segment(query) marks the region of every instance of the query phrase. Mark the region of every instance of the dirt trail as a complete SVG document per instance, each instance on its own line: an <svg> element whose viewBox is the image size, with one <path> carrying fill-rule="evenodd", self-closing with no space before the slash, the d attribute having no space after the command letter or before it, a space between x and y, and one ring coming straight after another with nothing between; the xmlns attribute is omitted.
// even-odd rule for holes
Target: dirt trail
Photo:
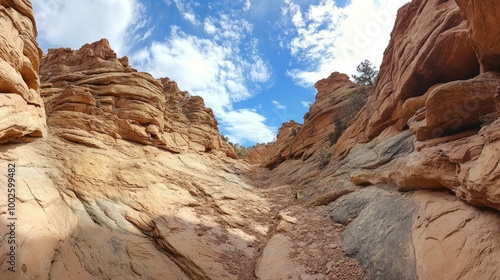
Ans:
<svg viewBox="0 0 500 280"><path fill-rule="evenodd" d="M368 279L361 269L359 263L354 259L348 257L342 252L341 243L341 234L344 229L343 225L335 224L324 215L324 207L306 208L299 204L296 198L296 192L292 186L272 183L270 177L272 172L266 168L254 167L245 175L247 183L253 185L255 194L263 198L271 203L271 210L265 219L270 219L273 224L266 236L257 246L259 254L255 260L255 277L244 277L239 279L317 279ZM265 223L270 221L257 221Z"/></svg>

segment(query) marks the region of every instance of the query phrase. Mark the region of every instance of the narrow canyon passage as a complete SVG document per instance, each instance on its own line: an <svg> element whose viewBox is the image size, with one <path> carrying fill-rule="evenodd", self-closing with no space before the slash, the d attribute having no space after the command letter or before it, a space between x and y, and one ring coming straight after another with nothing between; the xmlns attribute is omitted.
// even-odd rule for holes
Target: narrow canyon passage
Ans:
<svg viewBox="0 0 500 280"><path fill-rule="evenodd" d="M261 144L247 150L248 160L239 159L242 147L229 141L249 139L263 129L248 129L247 119L275 122L270 118L255 118L257 107L235 106L239 94L212 102L211 97L220 97L213 88L235 89L231 83L206 82L209 90L197 93L180 83L188 79L201 84L199 74L215 74L202 64L186 63L196 67L176 83L168 72L158 76L136 70L133 59L113 51L109 39L97 38L78 49L62 48L40 49L35 15L30 0L0 0L0 280L137 280L173 280L384 279L411 280L500 279L500 158L500 35L500 6L495 0L413 0L401 4L375 81L366 85L351 81L352 73L342 74L332 67L331 74L314 83L316 100L296 102L296 106L308 105L307 112L294 120L272 111L280 128ZM276 98L268 106L287 108ZM242 121L242 125L222 119L221 109L228 119ZM241 129L244 137L235 137L233 128ZM289 99L293 91L285 90L282 97ZM318 52L316 57L323 59L325 53Z"/></svg>
<svg viewBox="0 0 500 280"><path fill-rule="evenodd" d="M271 279L365 279L356 260L344 256L339 237L344 227L325 217L323 207L307 208L299 204L292 186L272 182L270 170L212 153L188 153L175 154L153 147L119 140L114 147L98 149L68 142L57 137L50 136L27 145L7 145L1 148L0 159L17 163L18 197L18 214L24 225L17 230L17 238L23 242L18 251L18 259L25 269L7 275L9 279ZM37 251L36 259L30 254Z"/></svg>
<svg viewBox="0 0 500 280"><path fill-rule="evenodd" d="M325 215L324 206L312 207L305 207L298 202L296 190L290 185L282 185L270 178L272 173L269 169L253 166L246 175L248 181L255 186L254 191L261 197L268 201L273 205L270 212L274 217L274 225L268 232L267 237L261 244L262 252L257 259L255 270L258 279L367 279L356 260L348 257L342 252L340 236L344 229L343 225L335 223Z"/></svg>

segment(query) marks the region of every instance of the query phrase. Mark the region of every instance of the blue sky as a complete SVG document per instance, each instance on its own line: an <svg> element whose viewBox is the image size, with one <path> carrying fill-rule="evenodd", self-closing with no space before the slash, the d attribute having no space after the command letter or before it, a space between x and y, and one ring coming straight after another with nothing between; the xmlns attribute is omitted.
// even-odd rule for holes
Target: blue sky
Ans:
<svg viewBox="0 0 500 280"><path fill-rule="evenodd" d="M155 77L168 77L176 81L181 89L203 97L207 106L213 109L219 124L219 130L233 141L248 146L257 143L272 141L282 123L291 120L303 122L303 116L315 98L314 83L334 71L353 74L360 61L368 59L378 66L389 40L397 9L408 0L389 0L382 3L378 0L225 0L214 1L158 0L38 0L33 2L39 32L38 41L44 53L49 48L64 47L79 48L84 44L107 38L119 56L127 55L133 68L150 73Z"/></svg>

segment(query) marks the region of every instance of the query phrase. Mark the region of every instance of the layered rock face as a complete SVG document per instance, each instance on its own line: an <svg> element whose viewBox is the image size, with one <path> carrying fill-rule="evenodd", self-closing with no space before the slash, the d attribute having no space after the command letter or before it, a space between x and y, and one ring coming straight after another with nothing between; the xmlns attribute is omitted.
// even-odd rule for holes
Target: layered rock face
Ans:
<svg viewBox="0 0 500 280"><path fill-rule="evenodd" d="M39 91L38 71L41 52L36 42L37 32L34 17L31 11L31 2L25 1L0 1L0 101L0 120L0 143L26 140L32 137L39 137L45 134L46 127L45 118L45 113Z"/></svg>
<svg viewBox="0 0 500 280"><path fill-rule="evenodd" d="M335 145L330 146L327 135L332 132L335 125L333 118L340 108L324 100L346 99L354 92L352 84L335 73L323 82L327 85L318 88L318 96L300 132L267 147L267 157L260 151L264 166L274 168L271 176L276 184L289 184L301 203L310 206L326 206L326 213L334 221L347 226L343 236L344 252L357 258L372 279L495 279L500 277L500 271L493 263L500 255L498 228L500 222L499 159L500 139L500 88L498 4L494 1L461 1L415 0L400 8L389 46L385 52L378 79L373 91L368 94L368 102L349 125ZM310 153L282 153L310 140L317 145ZM328 133L319 131L306 139L297 138L307 127L327 127ZM316 104L326 104L321 110L329 113L328 119L314 118L318 113Z"/></svg>
<svg viewBox="0 0 500 280"><path fill-rule="evenodd" d="M189 150L202 151L221 150L234 157L233 149L221 140L217 127L217 123L211 109L207 109L201 97L191 97L185 92L180 91L175 83L166 78L157 80L148 74L138 72L129 66L127 57L118 59L106 39L87 45L76 51L68 49L51 49L42 60L40 72L42 84L41 94L45 100L49 126L55 129L56 134L67 140L94 147L100 147L104 144L113 144L117 138L162 148L172 152L179 152Z"/></svg>
<svg viewBox="0 0 500 280"><path fill-rule="evenodd" d="M299 158L303 160L307 159L329 141L329 136L336 127L335 120L344 121L341 108L345 106L349 102L349 98L354 94L357 89L356 85L350 81L347 75L335 72L328 77L317 82L315 86L318 91L315 102L305 116L305 120L303 126L293 121L285 123L280 128L276 142L263 149L262 148L251 151L250 158L261 159L264 166L273 168L287 159L294 159Z"/></svg>
<svg viewBox="0 0 500 280"><path fill-rule="evenodd" d="M406 158L391 163L391 167L380 168L356 174L356 181L366 183L393 182L402 190L425 188L448 188L471 203L500 209L497 179L500 173L498 166L498 157L494 155L499 148L498 136L499 122L493 122L499 117L498 102L500 77L499 68L493 68L497 60L493 54L498 46L496 36L486 37L476 33L480 15L472 15L474 9L487 10L491 3L470 1L468 5L461 4L462 11L454 1L414 1L400 10L390 45L387 49L374 95L370 97L369 103L340 139L335 151L335 155L343 155L352 144L367 141L376 136L381 140L392 131L392 135L409 128L416 137L415 151ZM419 44L423 47L411 56L402 56ZM485 20L496 13L496 8L483 15ZM421 36L419 41L411 36ZM424 28L427 32L415 32ZM410 65L400 66L410 61Z"/></svg>
<svg viewBox="0 0 500 280"><path fill-rule="evenodd" d="M392 130L401 131L407 126L408 119L425 107L426 102L440 94L432 94L428 91L437 90L432 86L459 80L466 80L479 75L479 65L475 51L469 39L469 32L466 21L461 10L454 1L413 1L399 10L397 19L391 36L391 40L385 52L374 94L369 98L367 107L361 113L358 119L348 128L337 144L336 156L344 153L357 143L367 142L382 134L384 130ZM453 110L445 117L454 118L458 113ZM435 112L431 111L426 115L442 114L442 111ZM454 97L448 96L447 101L453 101ZM427 130L434 130L437 125L435 124ZM453 130L463 129L461 125ZM442 136L436 132L434 137ZM447 129L451 127L442 127Z"/></svg>
<svg viewBox="0 0 500 280"><path fill-rule="evenodd" d="M344 104L356 87L344 76L335 72L330 78L320 81L316 86L318 90L317 101L312 107L302 128L298 133L287 138L279 138L275 145L267 149L268 155L263 162L265 166L271 167L285 159L301 157L303 161L324 146L323 154L333 154L332 160L340 161L347 157L354 146L368 142L366 147L375 147L377 143L390 142L398 135L405 135L409 132L415 136L414 151L403 159L385 161L384 166L375 166L351 176L356 184L394 183L400 190L410 190L422 188L448 188L471 203L500 210L499 193L496 187L498 175L498 158L494 155L498 149L498 123L499 112L500 72L487 66L496 63L494 57L489 65L485 53L495 53L496 39L494 35L489 43L476 43L488 37L478 35L474 29L480 24L471 11L475 9L486 10L489 2L462 4L462 9L453 1L413 1L400 9L390 43L386 51L374 92L368 94L368 102L331 149L326 145L329 135L335 126L333 116L340 113L338 104ZM309 152L304 152L303 147L313 147ZM491 14L495 14L496 9L490 9ZM489 45L485 50L481 45Z"/></svg>
<svg viewBox="0 0 500 280"><path fill-rule="evenodd" d="M233 160L234 151L220 139L213 114L200 97L191 97L168 78L158 79L131 69L126 58L117 58L106 40L83 46L80 50L60 49L50 51L41 61L41 91L38 75L40 52L34 40L36 31L29 1L0 0L0 64L0 110L6 114L0 123L0 164L5 168L14 163L15 208L9 211L6 169L0 194L0 267L1 279L410 279L500 279L500 226L499 159L500 146L498 42L498 23L498 10L493 0L469 1L415 0L401 8L374 92L368 92L368 105L350 122L344 135L332 147L329 139L343 108L358 88L344 74L335 73L315 85L319 93L303 125L290 121L282 126L275 145L259 146L249 160L264 163L267 168L250 168L245 162ZM11 233L8 217L16 216L15 243L15 273L10 270ZM48 127L45 133L45 109Z"/></svg>
<svg viewBox="0 0 500 280"><path fill-rule="evenodd" d="M461 0L456 0L467 20L467 26L470 32L470 38L473 46L476 51L481 67L481 72L496 71L500 70L500 40L498 26L500 23L499 17L497 16L500 12L500 8L497 2L493 0L482 1L476 0L471 1Z"/></svg>

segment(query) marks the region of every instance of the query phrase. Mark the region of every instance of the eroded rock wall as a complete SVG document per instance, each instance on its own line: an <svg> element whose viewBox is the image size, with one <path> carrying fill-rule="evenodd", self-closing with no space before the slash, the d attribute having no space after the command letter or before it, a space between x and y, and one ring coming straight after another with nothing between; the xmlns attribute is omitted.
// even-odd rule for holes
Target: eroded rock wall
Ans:
<svg viewBox="0 0 500 280"><path fill-rule="evenodd" d="M368 101L368 105L361 113L359 118L346 131L337 144L336 155L341 155L350 149L353 145L370 141L381 134L385 130L403 130L407 125L408 119L420 109L424 108L429 94L425 94L434 86L443 83L473 78L479 74L479 63L473 47L469 39L469 31L467 27L467 22L457 4L453 0L445 1L432 0L428 1L413 1L405 5L399 10L395 26L391 34L391 40L385 52L374 94ZM410 106L406 103L416 99L421 101L415 102Z"/></svg>
<svg viewBox="0 0 500 280"><path fill-rule="evenodd" d="M339 108L332 103L323 103L322 111L328 112L329 126L324 126L328 132L320 132L298 139L292 136L266 148L269 153L267 160L281 157L279 164L269 165L264 157L264 166L274 167L271 176L276 183L290 185L300 203L310 206L327 206L327 213L333 220L346 226L343 236L344 252L357 258L372 279L447 279L500 278L500 270L490 262L500 257L500 239L495 233L500 222L499 210L500 150L500 70L498 66L499 41L498 4L494 1L463 1L413 0L400 9L380 70L378 80L372 92L368 94L368 102L352 121L335 145L328 144L328 136L334 129L334 116L339 114ZM349 81L331 78L340 74L334 73L330 78L323 80L328 86L318 88L318 96L300 131L304 131L322 100L346 99L353 90ZM286 157L274 152L277 147L284 147L280 151L292 150L294 143L306 143L314 138L314 148L298 157L292 153ZM414 269L414 273L398 270L402 266Z"/></svg>
<svg viewBox="0 0 500 280"><path fill-rule="evenodd" d="M496 154L500 144L496 135L499 130L499 116L500 72L493 66L484 65L495 65L496 35L488 37L476 30L483 22L472 12L478 10L485 12L484 19L490 22L496 13L496 8L487 9L492 3L471 1L467 3L451 1L423 1L415 0L400 9L388 48L386 49L379 77L373 91L369 93L367 104L350 123L336 144L330 147L328 140L335 126L334 117L340 115L341 107L356 89L345 75L334 73L327 79L319 81L316 86L318 90L316 102L312 107L304 124L297 134L279 138L277 143L267 148L269 155L263 162L265 166L273 167L287 159L300 158L304 161L314 153L324 164L342 162L360 170L351 173L350 180L357 185L392 183L400 190L431 189L447 188L460 197L475 205L491 207L500 210L499 195L496 187L500 172L499 158ZM396 136L414 134L413 152L397 160L389 160L369 168L345 161L358 152L357 145L365 148L368 156L373 148L384 142L391 143Z"/></svg>
<svg viewBox="0 0 500 280"><path fill-rule="evenodd" d="M106 39L97 42L85 45L78 50L64 49L51 49L43 59L41 65L42 95L46 103L49 126L55 130L56 134L67 140L94 147L115 143L115 139L123 139L147 145L152 145L176 153L188 150L203 151L220 150L235 158L233 149L221 140L214 115L210 109L206 108L202 97L190 97L187 92L180 91L175 82L166 78L158 80L146 73L138 72L129 66L127 57L118 58Z"/></svg>
<svg viewBox="0 0 500 280"><path fill-rule="evenodd" d="M317 82L315 86L318 91L315 102L310 108L309 112L304 117L304 124L302 125L294 121L284 123L280 129L276 142L272 144L267 145L266 149L261 148L251 151L250 158L261 159L262 165L268 167L273 168L287 159L294 159L298 158L306 160L328 143L330 135L336 126L335 121L335 117L344 122L341 110L349 101L349 98L356 92L357 88L355 84L349 80L347 75L335 72L328 77Z"/></svg>
<svg viewBox="0 0 500 280"><path fill-rule="evenodd" d="M2 0L0 4L0 117L0 143L26 140L32 137L40 137L44 135L46 130L45 113L39 89L40 85L38 73L41 51L36 42L37 31L30 1L12 1Z"/></svg>

